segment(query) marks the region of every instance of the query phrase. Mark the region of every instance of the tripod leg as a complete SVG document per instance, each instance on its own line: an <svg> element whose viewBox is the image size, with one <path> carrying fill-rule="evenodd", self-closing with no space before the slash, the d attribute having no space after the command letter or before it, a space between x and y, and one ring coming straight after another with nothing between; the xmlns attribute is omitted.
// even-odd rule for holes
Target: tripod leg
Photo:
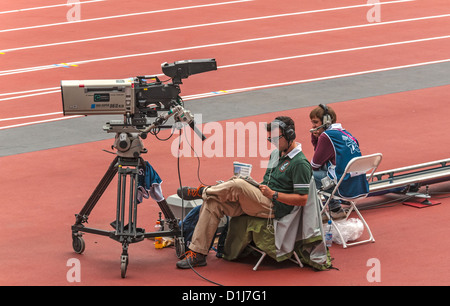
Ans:
<svg viewBox="0 0 450 306"><path fill-rule="evenodd" d="M137 205L138 207L137 198L138 178L138 171L137 166L134 174L131 175L131 179L133 183L131 184L130 189L130 214L134 215L133 216L132 218L133 226L133 231L136 236L137 228ZM131 209L132 206L132 211Z"/></svg>
<svg viewBox="0 0 450 306"><path fill-rule="evenodd" d="M175 249L177 258L181 259L185 253L185 243L182 231L180 228L178 221L174 215L172 211L168 205L165 199L164 200L157 202L159 206L165 217L166 221L165 221L168 225L170 230L176 234L174 238Z"/></svg>
<svg viewBox="0 0 450 306"><path fill-rule="evenodd" d="M116 157L112 162L101 180L82 209L81 209L80 213L76 215L76 224L78 225L82 223L87 221L87 218L110 183L116 174L117 172L117 165L118 157Z"/></svg>
<svg viewBox="0 0 450 306"><path fill-rule="evenodd" d="M157 202L166 219L175 219L175 217L173 213L170 209L165 199L164 199L161 201Z"/></svg>
<svg viewBox="0 0 450 306"><path fill-rule="evenodd" d="M137 186L139 171L139 160L132 160L124 161L119 160L118 173L117 201L116 212L116 219L113 226L116 230L116 235L125 235L122 237L132 237L136 239L138 231L143 233L143 229L137 229ZM126 184L128 180L129 186ZM128 188L128 195L126 192ZM128 222L125 220L128 219Z"/></svg>
<svg viewBox="0 0 450 306"><path fill-rule="evenodd" d="M137 194L137 182L138 172L137 168L138 166L137 164L135 170L130 170L129 175L130 179L129 194L129 210L128 214L129 218L129 229L128 229L130 234L136 235L137 213L137 202L136 198Z"/></svg>
<svg viewBox="0 0 450 306"><path fill-rule="evenodd" d="M119 233L124 233L125 225L125 213L126 185L126 174L124 173L122 167L119 171L118 186L117 191L118 189L117 200L117 211L120 211L120 216L118 217L116 221L119 222L119 226L116 228L119 228Z"/></svg>
<svg viewBox="0 0 450 306"><path fill-rule="evenodd" d="M163 213L167 223L169 224L169 228L172 230L176 230L177 231L179 230L179 226L177 220L172 211L168 205L165 199L164 200L157 202L160 208Z"/></svg>

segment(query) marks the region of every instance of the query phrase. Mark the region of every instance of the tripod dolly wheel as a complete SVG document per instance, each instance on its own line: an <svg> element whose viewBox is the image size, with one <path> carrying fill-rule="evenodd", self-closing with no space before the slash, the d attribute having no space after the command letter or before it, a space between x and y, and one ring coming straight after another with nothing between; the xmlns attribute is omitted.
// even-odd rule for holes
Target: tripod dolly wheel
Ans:
<svg viewBox="0 0 450 306"><path fill-rule="evenodd" d="M84 239L80 236L73 235L72 238L73 239L72 244L73 248L76 253L81 254L84 252L85 248L85 244Z"/></svg>
<svg viewBox="0 0 450 306"><path fill-rule="evenodd" d="M182 258L185 253L185 246L184 237L175 237L174 242L175 240L175 249L177 258Z"/></svg>
<svg viewBox="0 0 450 306"><path fill-rule="evenodd" d="M121 277L124 278L125 278L127 270L128 262L128 255L121 255Z"/></svg>

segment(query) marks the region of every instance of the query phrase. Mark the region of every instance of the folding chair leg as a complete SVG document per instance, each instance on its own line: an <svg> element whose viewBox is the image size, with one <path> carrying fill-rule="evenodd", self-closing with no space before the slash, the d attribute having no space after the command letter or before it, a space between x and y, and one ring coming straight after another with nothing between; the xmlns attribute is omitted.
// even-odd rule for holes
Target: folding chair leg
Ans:
<svg viewBox="0 0 450 306"><path fill-rule="evenodd" d="M258 252L262 255L256 264L253 268L254 271L256 271L263 260L267 254L263 251L251 245L248 245L250 248ZM293 251L293 256L295 257L295 261L293 258L288 259L297 264L302 268L304 267L295 251Z"/></svg>
<svg viewBox="0 0 450 306"><path fill-rule="evenodd" d="M352 211L356 211L355 212L358 216L362 222L365 228L366 228L369 235L369 238L365 240L350 243L346 243L338 227L333 220L332 223L337 232L338 233L343 244L343 248L348 248L346 247L365 243L370 242L375 242L375 240L371 231L367 223L357 208L356 208L354 203L350 202L351 203L351 207L347 214L346 218L347 220Z"/></svg>
<svg viewBox="0 0 450 306"><path fill-rule="evenodd" d="M322 202L320 203L321 207L320 215L321 217L324 213L327 216L328 220L332 220L329 210L329 203L331 198L328 198L328 199L324 205Z"/></svg>
<svg viewBox="0 0 450 306"><path fill-rule="evenodd" d="M343 248L347 248L347 245L343 236L339 228L335 222L336 221L332 220L332 226L334 227L340 238L340 242L341 240L343 244Z"/></svg>
<svg viewBox="0 0 450 306"><path fill-rule="evenodd" d="M294 251L293 250L293 254L295 258L295 259L294 261L291 257L290 259L292 262L297 263L302 269L303 267L303 265L300 260L296 252Z"/></svg>
<svg viewBox="0 0 450 306"><path fill-rule="evenodd" d="M353 206L356 204L352 203L354 210L360 219L363 223L365 228L367 229L369 236L369 238L365 240L361 241L359 241L347 244L349 246L360 244L368 242L375 242L375 240L371 231L367 223L357 208Z"/></svg>
<svg viewBox="0 0 450 306"><path fill-rule="evenodd" d="M262 252L261 251L262 256L261 257L257 263L253 268L253 269L255 272L258 268L260 264L266 255L266 253Z"/></svg>
<svg viewBox="0 0 450 306"><path fill-rule="evenodd" d="M259 249L251 245L248 245L250 248L258 252L262 255L255 266L253 268L254 271L256 271L261 263L263 259L264 259L267 254Z"/></svg>

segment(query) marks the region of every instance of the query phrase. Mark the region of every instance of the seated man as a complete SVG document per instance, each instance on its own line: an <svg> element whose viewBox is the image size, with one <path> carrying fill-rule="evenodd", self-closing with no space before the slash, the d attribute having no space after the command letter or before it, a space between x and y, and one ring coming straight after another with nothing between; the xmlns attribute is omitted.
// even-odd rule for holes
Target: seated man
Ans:
<svg viewBox="0 0 450 306"><path fill-rule="evenodd" d="M329 177L335 184L341 177L349 161L353 158L361 155L358 141L347 131L344 129L340 123L336 123L336 113L331 107L321 104L310 112L310 117L313 129L311 129L311 141L315 151L311 162L313 173L317 188L331 189L333 185L328 187L322 186L322 179ZM330 200L329 207L332 219L340 219L347 216L341 207L341 203L336 200ZM340 188L347 189L344 191L350 194L356 193L360 190L351 190L358 188L361 184L354 184L354 181L348 180L348 184L342 184Z"/></svg>
<svg viewBox="0 0 450 306"><path fill-rule="evenodd" d="M233 217L245 214L252 216L264 218L280 218L290 213L294 206L304 206L307 200L309 185L312 174L311 166L301 150L301 144L295 142L295 128L293 120L286 116L280 116L266 126L271 135L279 135L267 138L278 148L273 151L262 183L258 188L239 178L234 178L218 185L206 187L202 186L196 188L184 187L178 190L178 195L188 200L204 198L198 222L195 228L191 242L189 246L190 250L184 259L177 262L177 267L184 269L197 266L205 266L208 252L221 218L225 215Z"/></svg>

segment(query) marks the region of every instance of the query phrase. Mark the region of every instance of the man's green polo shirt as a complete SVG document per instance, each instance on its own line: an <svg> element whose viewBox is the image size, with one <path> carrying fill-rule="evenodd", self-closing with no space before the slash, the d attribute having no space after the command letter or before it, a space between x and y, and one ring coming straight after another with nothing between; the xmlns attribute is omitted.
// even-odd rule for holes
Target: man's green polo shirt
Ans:
<svg viewBox="0 0 450 306"><path fill-rule="evenodd" d="M312 169L310 163L306 158L302 151L301 144L297 144L297 146L288 154L280 157L280 152L276 149L271 154L269 164L263 179L262 184L266 185L274 191L291 194L293 193L300 194L308 194L310 181L312 176ZM274 201L275 218L278 219L290 213L294 206L285 204L278 201Z"/></svg>

